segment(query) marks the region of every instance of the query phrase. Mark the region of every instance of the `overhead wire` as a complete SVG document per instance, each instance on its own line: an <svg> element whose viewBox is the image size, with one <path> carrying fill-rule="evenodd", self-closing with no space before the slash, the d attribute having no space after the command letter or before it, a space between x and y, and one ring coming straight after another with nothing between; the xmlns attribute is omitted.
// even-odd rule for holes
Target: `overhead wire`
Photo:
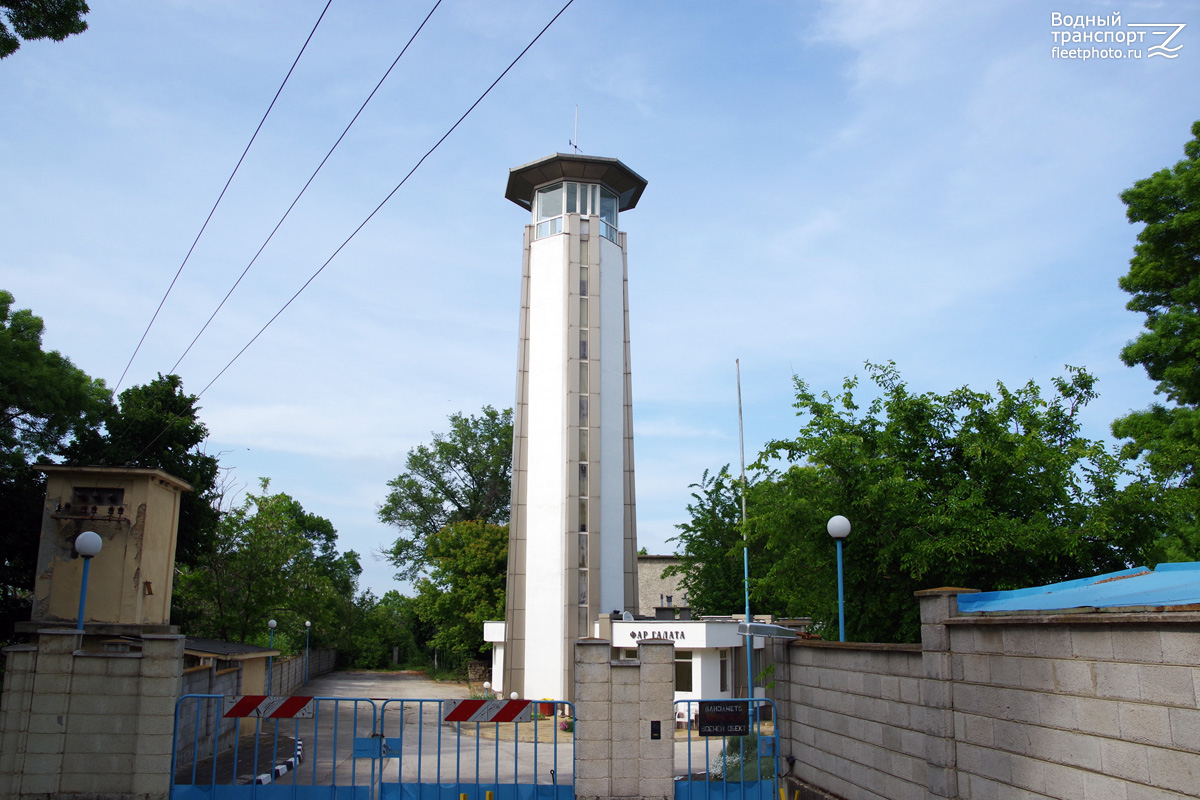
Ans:
<svg viewBox="0 0 1200 800"><path fill-rule="evenodd" d="M416 163L400 181L345 239L321 265L260 329L194 397L198 399L208 391L308 287L405 184L417 170L461 124L540 39L567 9L573 4L574 0L568 0L564 5L458 119ZM135 458L145 453L168 428L164 428Z"/></svg>
<svg viewBox="0 0 1200 800"><path fill-rule="evenodd" d="M279 97L331 4L333 0L329 0L326 4L288 71L230 175L208 214L150 320L114 388L114 394L123 383L136 357L165 303L213 216L222 199Z"/></svg>
<svg viewBox="0 0 1200 800"><path fill-rule="evenodd" d="M169 371L173 374L212 322L283 224L318 174L340 144L366 107L442 2L437 0L426 16L372 90L366 99L305 183L240 275L233 284L196 335Z"/></svg>
<svg viewBox="0 0 1200 800"><path fill-rule="evenodd" d="M558 12L446 132L417 162L401 180L350 234L305 282L196 396L201 397L249 348L324 270L396 193L428 158L457 128L546 32L575 0L569 0Z"/></svg>

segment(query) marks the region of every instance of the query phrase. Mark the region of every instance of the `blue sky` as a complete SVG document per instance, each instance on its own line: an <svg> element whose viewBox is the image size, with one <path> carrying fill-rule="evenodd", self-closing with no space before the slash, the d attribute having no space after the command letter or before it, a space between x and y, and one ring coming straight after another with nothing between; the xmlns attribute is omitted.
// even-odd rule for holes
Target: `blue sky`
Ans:
<svg viewBox="0 0 1200 800"><path fill-rule="evenodd" d="M338 528L341 546L364 554L363 585L380 594L395 586L389 566L369 556L393 537L375 514L409 449L444 427L447 414L513 403L523 211L503 198L507 169L570 147L578 105L579 143L585 153L619 158L650 182L640 205L619 220L628 237L639 539L652 552L664 552L702 470L739 460L734 359L741 359L748 459L766 440L795 434L791 375L831 391L868 361L893 360L916 392L1048 382L1070 363L1098 374L1101 398L1084 412L1088 435L1105 438L1110 420L1155 399L1149 379L1119 362L1119 350L1141 327L1118 286L1136 239L1117 195L1136 180L1177 162L1200 109L1200 2L605 2L578 0L265 334L201 396L202 418L235 486L253 486L262 475ZM114 386L193 239L324 3L317 0L175 0L158 3L106 0L93 3L87 32L61 43L30 42L0 64L0 285L46 321L45 344ZM563 5L561 1L445 0L215 321L178 368L188 391L198 393L331 254ZM432 5L334 1L121 386L144 382L170 369ZM1175 58L1135 58L1055 59L1052 14L1121 16L1122 23L1185 23Z"/></svg>

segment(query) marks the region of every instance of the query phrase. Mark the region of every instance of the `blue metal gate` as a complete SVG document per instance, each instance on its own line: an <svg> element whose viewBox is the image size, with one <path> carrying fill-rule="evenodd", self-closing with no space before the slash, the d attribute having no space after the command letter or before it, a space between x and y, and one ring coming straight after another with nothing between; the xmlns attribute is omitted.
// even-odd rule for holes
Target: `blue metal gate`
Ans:
<svg viewBox="0 0 1200 800"><path fill-rule="evenodd" d="M233 699L215 695L186 695L176 705L171 800L229 800L289 798L300 800L485 800L570 800L574 795L574 711L570 702L540 702L530 722L444 722L448 700L383 700L314 697L301 716L286 719L270 718L270 702L264 704L262 717L227 718Z"/></svg>
<svg viewBox="0 0 1200 800"><path fill-rule="evenodd" d="M778 791L778 750L774 724L776 717L773 701L761 698L747 699L718 698L713 700L681 700L674 703L677 729L686 727L686 772L675 780L675 800L774 800ZM744 735L713 734L700 728L700 703L719 703L723 705L740 707L748 719L748 729Z"/></svg>

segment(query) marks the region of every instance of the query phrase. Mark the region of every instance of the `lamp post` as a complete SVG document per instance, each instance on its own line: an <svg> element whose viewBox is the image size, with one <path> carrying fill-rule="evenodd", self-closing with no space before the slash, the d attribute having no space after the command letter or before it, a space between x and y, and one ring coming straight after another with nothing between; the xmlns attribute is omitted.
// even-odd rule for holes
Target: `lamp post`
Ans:
<svg viewBox="0 0 1200 800"><path fill-rule="evenodd" d="M80 592L77 627L77 631L83 631L84 625L86 593L91 559L100 552L102 545L102 538L94 531L84 531L76 539L74 545L75 549L84 560Z"/></svg>
<svg viewBox="0 0 1200 800"><path fill-rule="evenodd" d="M309 640L311 629L311 621L305 621L306 632L305 675L305 686L308 686L309 682Z"/></svg>
<svg viewBox="0 0 1200 800"><path fill-rule="evenodd" d="M841 515L836 515L827 522L827 533L836 540L837 554L838 595L839 629L839 641L845 642L844 596L843 591L843 572L842 549L843 541L850 533L851 525L848 519Z"/></svg>
<svg viewBox="0 0 1200 800"><path fill-rule="evenodd" d="M268 660L267 693L269 697L273 689L272 677L273 655L269 653ZM269 650L273 650L273 638L275 629L277 625L276 620L272 619L268 621L269 635Z"/></svg>

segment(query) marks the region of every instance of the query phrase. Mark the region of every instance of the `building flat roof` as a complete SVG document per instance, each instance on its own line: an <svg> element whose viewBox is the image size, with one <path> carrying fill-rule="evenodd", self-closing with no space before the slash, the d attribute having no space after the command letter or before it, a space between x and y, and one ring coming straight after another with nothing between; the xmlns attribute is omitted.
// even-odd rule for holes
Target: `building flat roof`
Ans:
<svg viewBox="0 0 1200 800"><path fill-rule="evenodd" d="M963 613L1001 613L1058 611L1074 609L1095 610L1157 610L1161 609L1194 610L1200 605L1200 562L1161 563L1152 570L1145 567L1137 567L1087 578L1022 589L958 595L958 610Z"/></svg>
<svg viewBox="0 0 1200 800"><path fill-rule="evenodd" d="M531 210L534 190L539 186L559 180L579 181L605 184L619 196L619 211L625 211L635 207L647 184L646 180L630 169L617 159L607 157L557 153L511 169L505 193L506 198L527 210Z"/></svg>

